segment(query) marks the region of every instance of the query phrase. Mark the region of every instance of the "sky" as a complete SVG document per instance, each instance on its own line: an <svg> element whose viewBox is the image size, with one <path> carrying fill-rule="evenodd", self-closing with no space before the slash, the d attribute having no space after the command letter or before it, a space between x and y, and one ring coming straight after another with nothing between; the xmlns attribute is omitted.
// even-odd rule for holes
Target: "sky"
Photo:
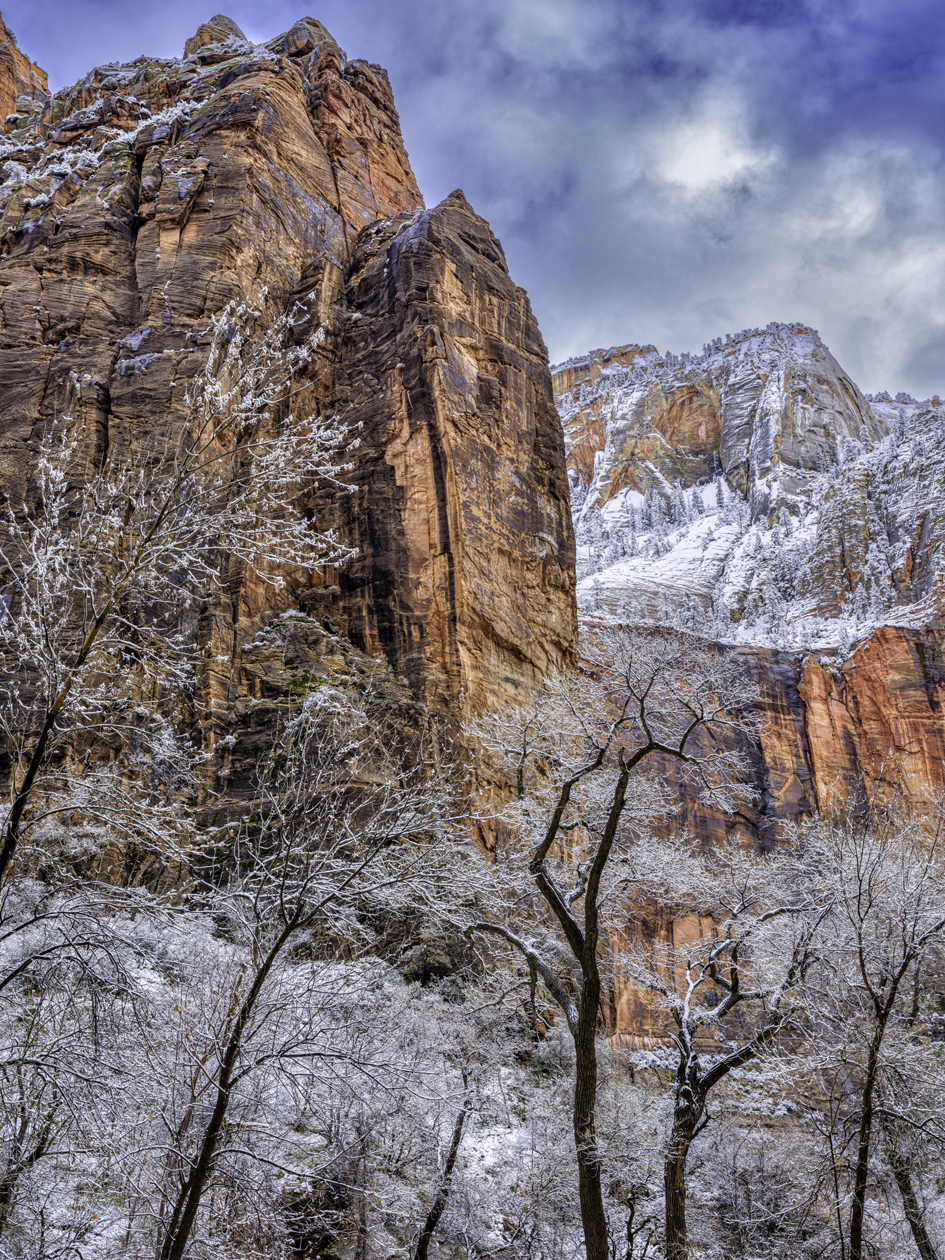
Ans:
<svg viewBox="0 0 945 1260"><path fill-rule="evenodd" d="M679 353L725 333L778 320L813 325L855 382L869 392L905 390L920 399L945 391L945 5L939 0L326 0L311 9L351 57L364 57L388 68L411 161L428 206L460 187L503 242L513 278L529 293L553 362L594 348L639 341ZM52 87L68 86L96 64L141 55L181 56L184 40L219 8L180 0L7 0L2 11L21 48L49 72ZM270 39L303 15L297 0L221 0L226 11L252 39Z"/></svg>

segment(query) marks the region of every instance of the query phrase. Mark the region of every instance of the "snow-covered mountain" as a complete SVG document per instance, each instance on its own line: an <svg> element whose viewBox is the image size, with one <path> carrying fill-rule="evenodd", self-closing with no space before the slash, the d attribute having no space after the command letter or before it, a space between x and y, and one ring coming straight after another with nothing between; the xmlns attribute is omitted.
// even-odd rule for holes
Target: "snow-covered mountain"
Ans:
<svg viewBox="0 0 945 1260"><path fill-rule="evenodd" d="M811 328L793 322L716 338L699 356L661 354L652 346L630 345L592 353L553 368L557 402L566 436L578 550L579 601L585 609L629 619L647 618L700 630L720 640L790 647L841 646L879 624L926 625L937 623L945 604L941 558L945 539L945 408L937 397L920 403L904 395L864 396Z"/></svg>

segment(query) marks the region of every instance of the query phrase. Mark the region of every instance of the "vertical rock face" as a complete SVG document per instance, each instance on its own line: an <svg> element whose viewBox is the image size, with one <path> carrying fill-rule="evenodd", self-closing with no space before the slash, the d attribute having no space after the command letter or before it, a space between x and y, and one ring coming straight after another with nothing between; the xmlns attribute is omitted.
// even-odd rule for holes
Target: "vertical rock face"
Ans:
<svg viewBox="0 0 945 1260"><path fill-rule="evenodd" d="M680 780L678 766L670 760L659 765L663 778L675 784L681 806L670 826L687 828L703 843L712 845L734 833L756 847L771 848L783 834L783 825L819 815L828 817L857 799L882 801L895 791L921 811L932 793L945 786L945 665L936 633L884 626L868 638L842 663L833 654L788 652L767 648L721 648L737 655L760 688L754 737L740 739L742 801L731 815L706 806L692 787Z"/></svg>
<svg viewBox="0 0 945 1260"><path fill-rule="evenodd" d="M848 798L859 781L869 798L898 787L921 807L922 799L945 785L945 668L939 635L884 626L864 641L840 669L826 668L813 656L809 657L799 684L812 775L820 808L826 813Z"/></svg>
<svg viewBox="0 0 945 1260"><path fill-rule="evenodd" d="M427 215L404 147L387 73L379 66L348 59L319 21L307 17L265 45L249 44L231 20L219 15L198 29L181 60L107 64L12 122L0 160L0 501L29 499L32 452L41 430L67 416L85 419L91 458L163 447L182 425L186 385L203 364L202 334L209 318L232 300L250 296L275 314L303 298L324 339L298 408L348 408L353 422L363 421L362 441L353 453L357 496L337 506L349 540L364 550L349 572L333 576L344 592L339 601L305 588L326 578L296 575L286 596L251 578L235 579L227 599L210 601L203 617L208 712L229 713L240 688L239 645L285 600L335 614L372 653L386 655L437 706L512 694L569 657L574 632L573 547L560 425L553 403L546 352L524 293L509 278L501 248L460 195Z"/></svg>
<svg viewBox="0 0 945 1260"><path fill-rule="evenodd" d="M568 658L576 630L573 609L573 546L563 441L545 364L547 355L525 293L511 282L500 244L458 191L435 209L376 226L362 237L350 274L348 327L342 356L361 437L356 495L348 501L344 533L359 545L359 556L341 578L342 606L352 638L374 654L384 650L399 663L415 687L436 707L458 702L465 688L475 705L509 699Z"/></svg>
<svg viewBox="0 0 945 1260"><path fill-rule="evenodd" d="M561 406L566 407L565 399L571 399L567 426L568 466L575 478L576 485L588 487L594 478L606 441L604 416L607 394L594 388L602 373L611 374L611 368L643 366L658 353L655 346L628 345L599 350L582 357L572 359L554 369L552 377L553 388Z"/></svg>
<svg viewBox="0 0 945 1260"><path fill-rule="evenodd" d="M526 296L510 279L501 246L459 192L427 212L412 174L385 71L347 57L319 22L307 17L266 45L251 45L220 16L198 30L184 60L99 67L67 91L48 98L35 79L35 109L13 118L0 158L0 492L16 504L29 497L32 452L42 428L72 414L89 420L90 456L161 446L182 421L184 389L203 362L200 332L229 299L262 293L273 312L302 297L326 336L301 406L345 409L360 438L352 452L354 492L327 505L359 556L341 573L295 576L286 599L335 618L360 648L387 659L434 710L512 700L572 655L574 639L573 550L561 430L554 410L545 350ZM724 552L705 591L676 574L681 592L724 605L726 627L754 626L739 650L767 688L767 719L745 761L756 800L737 824L765 843L778 819L827 808L835 785L873 784L891 757L912 794L940 778L942 700L936 636L905 624L880 629L846 660L828 651L786 651L769 622L746 616L758 592L813 617L839 608L862 586L914 610L937 590L934 551L942 508L937 408L865 401L809 330L789 325L710 347L699 364L631 344L563 366L556 377L571 438L572 477L585 498L582 521L610 510L615 532L644 489L666 506L660 554L635 556L650 578L673 551L669 507L689 539L712 532L698 562ZM224 720L242 694L241 645L278 606L270 587L236 575L227 597L208 601L201 623L206 711ZM732 824L683 799L690 820L709 840ZM17 92L34 72L16 50ZM740 546L751 564L728 563Z"/></svg>
<svg viewBox="0 0 945 1260"><path fill-rule="evenodd" d="M654 347L621 347L614 351L598 352L555 368L555 386L569 432L595 400L608 413L607 458L598 468L593 492L601 505L626 487L641 491L681 479L691 483L721 466L731 486L751 503L753 515L766 515L777 504L788 503L806 488L811 475L836 459L844 439L859 441L864 430L875 441L888 430L812 329L795 323L742 332L704 350L701 356L660 355Z"/></svg>
<svg viewBox="0 0 945 1260"><path fill-rule="evenodd" d="M0 120L5 120L5 130L10 130L24 119L37 112L48 92L47 73L20 51L13 33L8 29L0 14Z"/></svg>

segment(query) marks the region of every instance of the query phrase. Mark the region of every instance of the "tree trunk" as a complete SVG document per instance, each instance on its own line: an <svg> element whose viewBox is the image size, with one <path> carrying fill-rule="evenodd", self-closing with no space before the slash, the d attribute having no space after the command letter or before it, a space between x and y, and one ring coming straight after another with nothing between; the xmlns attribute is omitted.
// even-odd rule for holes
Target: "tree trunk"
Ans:
<svg viewBox="0 0 945 1260"><path fill-rule="evenodd" d="M214 1165L218 1140L223 1129L230 1100L233 1076L242 1044L242 1035L253 1014L256 1003L270 971L281 951L298 926L298 919L291 919L285 926L259 967L248 994L239 1011L222 1056L217 1083L215 1105L205 1129L189 1174L182 1185L169 1222L160 1252L160 1260L184 1260L202 1196Z"/></svg>
<svg viewBox="0 0 945 1260"><path fill-rule="evenodd" d="M861 1099L861 1117L857 1143L857 1150L852 1201L851 1205L849 1234L850 1244L850 1260L863 1260L863 1233L865 1202L868 1176L868 1166L873 1114L873 1100L878 1070L879 1054L884 1028L884 1024L877 1030L870 1047Z"/></svg>
<svg viewBox="0 0 945 1260"><path fill-rule="evenodd" d="M880 1120L884 1150L900 1191L904 1210L921 1260L939 1260L936 1249L925 1227L923 1216L913 1184L907 1160L902 1155L899 1149L894 1124L889 1117L881 1113Z"/></svg>
<svg viewBox="0 0 945 1260"><path fill-rule="evenodd" d="M16 1145L7 1164L6 1172L0 1179L0 1235L4 1232L8 1223L9 1217L15 1206L17 1184L22 1174L32 1168L47 1152L51 1144L54 1119L58 1106L58 1102L50 1108L44 1119L43 1125L31 1152L27 1155L17 1157L23 1135L22 1127L16 1141ZM23 1127L27 1124L24 1118Z"/></svg>
<svg viewBox="0 0 945 1260"><path fill-rule="evenodd" d="M447 1203L453 1171L462 1139L464 1125L471 1104L467 1095L455 1122L442 1179L428 1214L415 1251L414 1260L427 1260L429 1244ZM463 1084L467 1085L466 1075Z"/></svg>
<svg viewBox="0 0 945 1260"><path fill-rule="evenodd" d="M688 1253L688 1245L686 1219L686 1188L685 1179L687 1158L702 1108L696 1110L690 1089L686 1084L677 1101L674 1116L672 1130L664 1167L665 1221L665 1260L686 1260Z"/></svg>
<svg viewBox="0 0 945 1260"><path fill-rule="evenodd" d="M607 1223L601 1186L601 1167L597 1144L595 1114L597 1083L597 1056L596 1031L601 986L596 966L591 965L592 975L585 974L577 1030L574 1040L576 1054L573 1123L578 1165L579 1194L587 1260L610 1260Z"/></svg>
<svg viewBox="0 0 945 1260"><path fill-rule="evenodd" d="M5 1232L7 1221L14 1204L14 1193L18 1170L9 1174L0 1179L0 1236Z"/></svg>

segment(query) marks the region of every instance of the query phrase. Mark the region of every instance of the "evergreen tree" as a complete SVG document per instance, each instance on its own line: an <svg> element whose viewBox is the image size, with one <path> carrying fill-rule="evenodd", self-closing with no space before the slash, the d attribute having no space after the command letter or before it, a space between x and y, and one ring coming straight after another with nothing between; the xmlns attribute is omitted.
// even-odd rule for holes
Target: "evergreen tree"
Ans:
<svg viewBox="0 0 945 1260"><path fill-rule="evenodd" d="M670 503L670 517L675 525L685 525L688 520L688 514L686 496L680 483L676 482L673 486Z"/></svg>

